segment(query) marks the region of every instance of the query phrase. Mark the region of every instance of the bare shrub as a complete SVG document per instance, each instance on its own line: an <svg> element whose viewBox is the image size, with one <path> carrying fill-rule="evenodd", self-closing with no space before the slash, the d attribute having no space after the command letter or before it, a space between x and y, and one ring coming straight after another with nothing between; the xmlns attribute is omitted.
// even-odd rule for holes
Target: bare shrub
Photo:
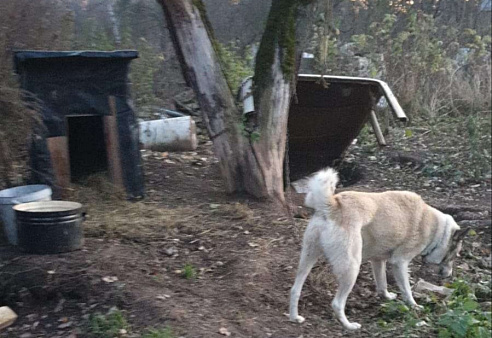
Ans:
<svg viewBox="0 0 492 338"><path fill-rule="evenodd" d="M0 1L0 21L2 25L0 32L0 179L0 187L17 185L22 184L27 176L27 152L32 128L36 123L40 124L40 118L36 112L40 108L35 99L19 89L13 72L13 51L21 49L45 50L56 49L68 49L73 31L73 19L65 2L57 0L42 0L38 1L22 0L15 1Z"/></svg>
<svg viewBox="0 0 492 338"><path fill-rule="evenodd" d="M23 180L26 176L25 171L27 167L27 151L32 129L36 125L40 125L41 121L37 111L39 108L38 102L33 98L27 98L28 94L18 89L0 86L0 111L2 122L0 125L0 175L3 185L8 187L21 184ZM25 102L29 101L29 105Z"/></svg>
<svg viewBox="0 0 492 338"><path fill-rule="evenodd" d="M490 36L480 36L472 28L461 31L445 26L439 27L432 16L415 12L409 14L403 22L397 15L387 14L382 22L371 23L368 34L352 36L352 40L360 52L368 57L373 68L372 73L380 73L382 78L389 83L407 113L412 117L435 118L446 114L465 115L471 111L479 111L490 110L491 70L490 49ZM404 22L406 26L402 30L401 26Z"/></svg>

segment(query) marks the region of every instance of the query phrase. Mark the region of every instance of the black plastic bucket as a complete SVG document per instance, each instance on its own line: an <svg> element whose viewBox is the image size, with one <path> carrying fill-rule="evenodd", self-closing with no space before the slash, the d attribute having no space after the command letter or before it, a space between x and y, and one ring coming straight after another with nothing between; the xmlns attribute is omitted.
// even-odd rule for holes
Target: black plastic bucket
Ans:
<svg viewBox="0 0 492 338"><path fill-rule="evenodd" d="M16 219L19 245L20 249L28 253L45 254L59 253L73 251L81 248L84 240L83 235L82 224L85 219L85 210L81 203L63 201L48 201L44 202L36 202L20 204L13 207L16 214Z"/></svg>

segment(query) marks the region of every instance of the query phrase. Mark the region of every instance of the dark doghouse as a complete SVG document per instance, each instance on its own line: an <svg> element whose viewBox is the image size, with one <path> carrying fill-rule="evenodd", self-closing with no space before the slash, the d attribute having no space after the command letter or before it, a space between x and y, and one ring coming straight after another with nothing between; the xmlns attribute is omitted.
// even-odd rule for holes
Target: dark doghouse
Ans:
<svg viewBox="0 0 492 338"><path fill-rule="evenodd" d="M144 194L144 182L138 140L138 125L133 111L129 103L128 71L131 60L138 57L137 51L92 52L65 52L19 51L14 54L15 67L20 79L21 87L40 100L42 118L45 128L36 130L33 136L31 151L32 182L48 184L53 187L55 192L62 193L69 183L76 181L95 173L107 172L115 185L120 186L125 189L129 198L141 198Z"/></svg>

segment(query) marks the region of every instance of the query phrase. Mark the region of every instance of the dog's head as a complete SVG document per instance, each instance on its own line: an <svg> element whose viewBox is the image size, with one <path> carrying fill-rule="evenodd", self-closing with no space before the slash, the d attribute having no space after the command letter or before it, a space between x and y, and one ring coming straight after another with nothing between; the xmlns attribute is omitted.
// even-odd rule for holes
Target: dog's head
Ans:
<svg viewBox="0 0 492 338"><path fill-rule="evenodd" d="M462 248L462 244L465 236L467 235L471 228L466 228L460 229L459 227L451 216L447 216L447 222L452 222L451 226L455 229L453 233L449 242L447 250L445 256L439 264L439 273L442 277L446 278L451 276L453 269L454 260L459 254Z"/></svg>
<svg viewBox="0 0 492 338"><path fill-rule="evenodd" d="M435 264L439 266L439 273L444 279L452 275L454 260L459 254L461 250L464 237L466 236L470 229L468 228L461 229L451 216L442 214L445 217L440 218L444 228L443 238L438 241L437 245L426 254L423 258L425 263Z"/></svg>

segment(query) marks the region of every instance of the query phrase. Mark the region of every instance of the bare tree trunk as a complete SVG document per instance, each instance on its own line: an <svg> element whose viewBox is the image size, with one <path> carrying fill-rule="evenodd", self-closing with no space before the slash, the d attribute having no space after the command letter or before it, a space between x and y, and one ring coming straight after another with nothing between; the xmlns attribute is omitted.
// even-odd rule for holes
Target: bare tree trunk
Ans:
<svg viewBox="0 0 492 338"><path fill-rule="evenodd" d="M115 41L115 46L118 48L122 47L121 46L121 36L118 21L115 14L112 1L108 1L107 8L111 23L112 27L113 34Z"/></svg>
<svg viewBox="0 0 492 338"><path fill-rule="evenodd" d="M214 147L228 191L245 191L257 197L274 198L284 202L283 173L283 164L285 152L288 112L296 70L296 34L295 23L299 0L273 0L272 7L265 32L258 53L254 80L255 90L254 94L256 111L245 120L238 109L220 66L214 47L214 40L211 28L207 20L204 7L200 0L159 0L164 10L169 28L186 80L196 93L210 137L214 143Z"/></svg>
<svg viewBox="0 0 492 338"><path fill-rule="evenodd" d="M211 41L208 36L208 32L199 11L193 4L191 0L159 0L163 7L173 42L187 83L196 93L206 126L210 137L214 144L215 153L219 160L222 174L225 180L227 190L231 192L243 190L238 164L239 152L235 124L239 122L239 112L236 106L231 92L223 75Z"/></svg>

